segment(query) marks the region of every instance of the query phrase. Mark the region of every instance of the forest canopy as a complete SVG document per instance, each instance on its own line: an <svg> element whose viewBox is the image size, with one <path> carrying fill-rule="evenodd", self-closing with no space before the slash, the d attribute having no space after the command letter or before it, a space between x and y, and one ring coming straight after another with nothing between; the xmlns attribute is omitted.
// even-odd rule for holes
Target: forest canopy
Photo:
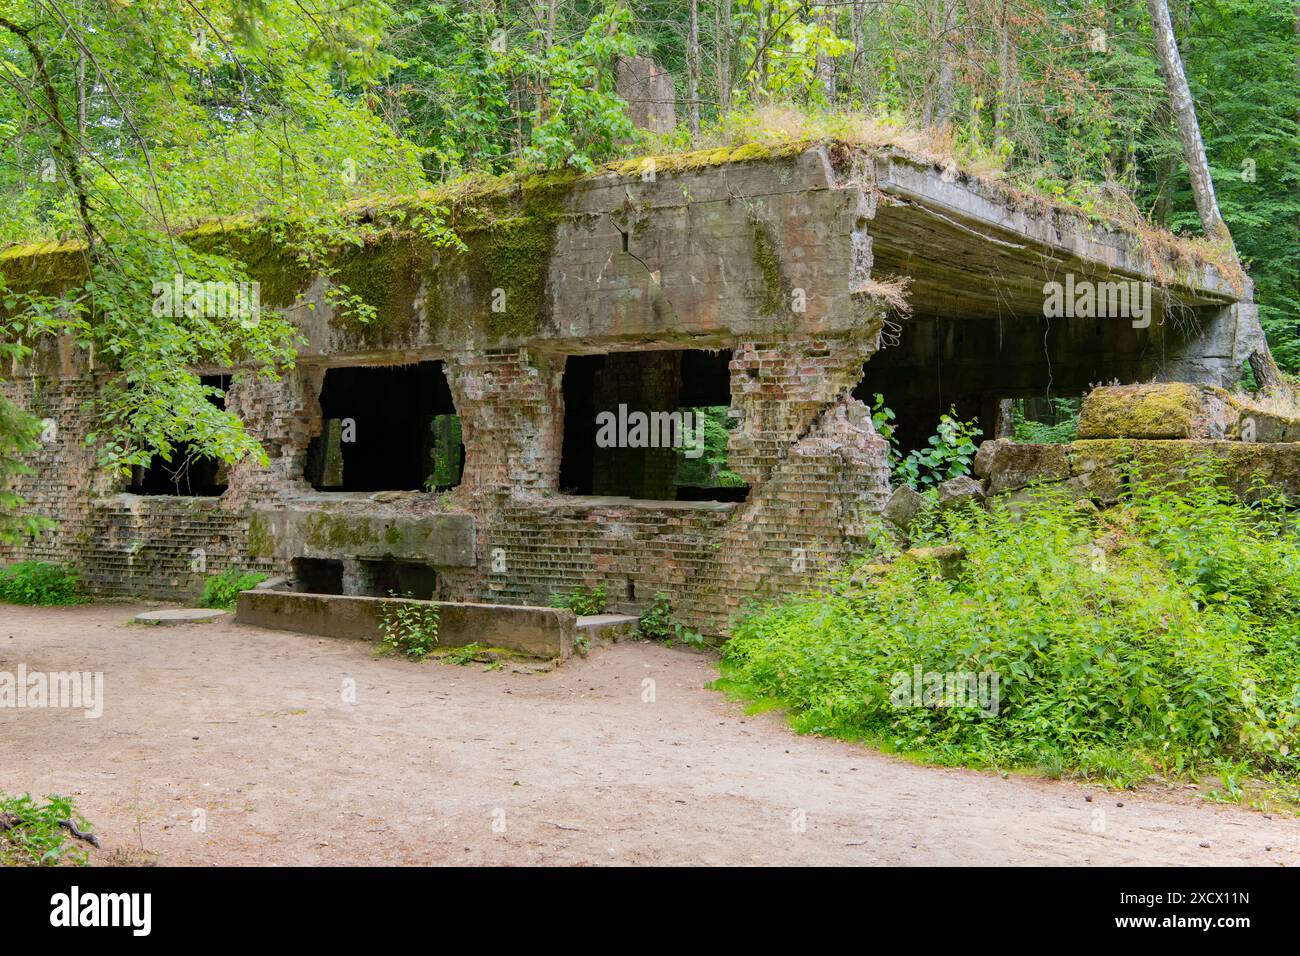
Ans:
<svg viewBox="0 0 1300 956"><path fill-rule="evenodd" d="M229 281L247 278L241 261L177 242L178 233L217 218L274 223L307 267L329 273L322 250L363 242L359 226L340 213L347 200L413 193L463 177L544 169L590 170L618 157L736 139L834 130L865 121L924 141L981 173L1073 205L1197 236L1202 227L1178 120L1152 28L1151 4L1167 5L1223 217L1251 277L1275 357L1285 370L1300 371L1300 81L1300 18L1291 0L889 0L458 0L440 3L400 0L0 0L1 245L78 239L88 281L51 298L0 285L0 358L7 369L44 333L70 332L116 374L99 398L97 444L104 466L124 469L180 447L234 461L261 451L192 370L238 363L274 374L294 361L294 329L280 316L256 323L151 315L151 282L160 274ZM635 129L615 88L618 61L633 54L651 58L672 74L678 127L652 135ZM433 205L414 223L438 243L457 244ZM16 409L0 410L19 444L31 439ZM341 306L364 310L342 286L334 291Z"/></svg>

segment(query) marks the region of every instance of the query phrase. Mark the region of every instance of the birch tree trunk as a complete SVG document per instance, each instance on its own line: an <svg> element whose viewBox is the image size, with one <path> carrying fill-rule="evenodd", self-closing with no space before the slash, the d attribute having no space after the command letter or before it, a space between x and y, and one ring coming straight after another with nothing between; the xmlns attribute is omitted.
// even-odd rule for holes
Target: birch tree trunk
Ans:
<svg viewBox="0 0 1300 956"><path fill-rule="evenodd" d="M700 133L700 88L701 56L699 35L698 0L690 0L689 13L689 34L687 56L688 78L688 112L691 136L693 141L698 141Z"/></svg>
<svg viewBox="0 0 1300 956"><path fill-rule="evenodd" d="M1158 53L1189 172L1194 199L1205 235L1212 239L1231 242L1231 237L1220 213L1195 109L1179 52L1166 0L1146 0Z"/></svg>
<svg viewBox="0 0 1300 956"><path fill-rule="evenodd" d="M934 115L934 128L941 130L951 124L954 107L955 95L953 62L957 13L956 0L937 0L936 19L937 35L936 41L937 53L937 94Z"/></svg>

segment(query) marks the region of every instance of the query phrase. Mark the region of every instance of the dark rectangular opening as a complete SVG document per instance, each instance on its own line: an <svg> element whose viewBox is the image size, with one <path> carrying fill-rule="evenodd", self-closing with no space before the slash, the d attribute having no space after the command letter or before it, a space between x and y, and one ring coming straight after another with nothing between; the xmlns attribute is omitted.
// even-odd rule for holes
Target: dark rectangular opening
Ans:
<svg viewBox="0 0 1300 956"><path fill-rule="evenodd" d="M730 350L653 350L567 357L563 379L564 427L559 489L566 494L626 497L653 500L698 500L743 501L749 489L727 466L727 435L737 422L730 416Z"/></svg>
<svg viewBox="0 0 1300 956"><path fill-rule="evenodd" d="M305 478L318 491L442 490L459 484L465 462L460 426L442 361L428 361L409 365L342 367L326 369L320 396L322 431L309 444Z"/></svg>
<svg viewBox="0 0 1300 956"><path fill-rule="evenodd" d="M381 597L392 596L430 600L435 596L437 582L435 569L425 564L391 559L361 559L361 569L368 594Z"/></svg>
<svg viewBox="0 0 1300 956"><path fill-rule="evenodd" d="M227 464L216 458L194 454L189 443L180 441L175 447L169 461L158 455L154 455L148 466L133 466L127 491L138 495L171 496L220 496L227 488ZM208 396L208 400L219 408L225 409L225 396L230 386L231 376L227 374L200 376L203 387L219 391Z"/></svg>
<svg viewBox="0 0 1300 956"><path fill-rule="evenodd" d="M292 568L295 590L300 592L339 595L343 594L343 564L341 560L306 558L295 558L292 562Z"/></svg>
<svg viewBox="0 0 1300 956"><path fill-rule="evenodd" d="M1129 320L1094 318L1046 319L1041 315L1001 321L989 318L937 316L917 313L904 322L896 341L877 352L863 367L863 378L852 395L875 408L878 394L895 416L892 424L895 440L902 454L926 448L943 415L952 413L961 421L978 421L983 440L1002 435L1052 435L1077 409L1077 400L1093 383L1149 380L1168 343L1170 355L1180 348L1177 330L1155 326L1151 329L1135 328Z"/></svg>

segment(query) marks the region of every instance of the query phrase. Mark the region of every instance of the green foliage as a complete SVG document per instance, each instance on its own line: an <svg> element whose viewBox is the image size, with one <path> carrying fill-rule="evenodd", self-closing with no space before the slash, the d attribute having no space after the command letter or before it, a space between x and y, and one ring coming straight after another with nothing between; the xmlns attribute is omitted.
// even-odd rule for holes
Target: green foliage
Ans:
<svg viewBox="0 0 1300 956"><path fill-rule="evenodd" d="M596 615L605 613L607 604L606 588L602 585L589 589L585 586L580 586L568 594L555 593L551 595L550 606L554 608L566 608L571 610L578 616Z"/></svg>
<svg viewBox="0 0 1300 956"><path fill-rule="evenodd" d="M633 54L632 13L624 3L599 2L567 17L567 29L550 33L534 9L514 10L488 7L462 8L432 3L404 3L393 44L404 60L391 77L392 88L404 92L405 119L414 138L430 145L429 162L445 177L473 167L502 171L521 161L530 167L589 169L615 156L635 137L624 103L613 91L613 64L619 57Z"/></svg>
<svg viewBox="0 0 1300 956"><path fill-rule="evenodd" d="M379 649L381 653L399 653L414 661L421 661L439 645L440 607L435 603L403 599L385 603L380 610L380 624L381 638Z"/></svg>
<svg viewBox="0 0 1300 956"><path fill-rule="evenodd" d="M906 484L917 490L932 489L951 478L969 474L978 447L976 441L982 433L976 421L962 422L957 419L955 409L941 416L936 432L928 439L928 447L911 451L904 455L898 445L894 427L895 413L884 404L883 396L877 392L872 410L872 421L877 432L890 443L890 464L893 483Z"/></svg>
<svg viewBox="0 0 1300 956"><path fill-rule="evenodd" d="M1048 423L1026 418L1024 400L1016 400L1014 404L1013 417L1014 424L1012 437L1015 442L1042 444L1066 444L1075 440L1078 427L1079 401L1067 399L1052 399L1054 422Z"/></svg>
<svg viewBox="0 0 1300 956"><path fill-rule="evenodd" d="M1246 762L1255 772L1297 776L1300 739L1300 519L1273 500L1245 506L1223 489L1208 466L1196 466L1182 485L1148 482L1145 467L1130 476L1131 498L1101 514L1044 489L1018 515L1003 507L947 514L936 538L963 548L967 557L959 575L945 579L932 560L901 558L876 576L854 566L828 580L823 589L756 610L739 623L725 652L724 686L787 706L800 730L858 738L942 764L1035 767L1126 783L1153 771L1186 772L1220 758ZM890 681L917 668L926 673L993 673L999 676L1000 706L993 717L971 707L896 706Z"/></svg>
<svg viewBox="0 0 1300 956"><path fill-rule="evenodd" d="M670 600L666 592L658 591L654 595L651 605L641 616L638 623L638 635L644 639L665 641L671 643L674 639L690 646L701 647L706 643L702 635L677 620L672 611Z"/></svg>
<svg viewBox="0 0 1300 956"><path fill-rule="evenodd" d="M453 487L459 482L463 465L462 427L458 415L438 415L431 420L430 429L432 439L430 473L425 482L425 490L432 491Z"/></svg>
<svg viewBox="0 0 1300 956"><path fill-rule="evenodd" d="M76 810L71 799L55 795L47 796L44 803L37 802L29 794L10 796L0 793L0 866L26 866L87 865L87 852L75 843L70 831L62 825L63 821L72 821L82 833L89 833L92 827Z"/></svg>
<svg viewBox="0 0 1300 956"><path fill-rule="evenodd" d="M201 601L201 607L231 609L236 606L238 594L243 591L252 589L269 577L262 572L248 571L237 568L227 568L205 580Z"/></svg>
<svg viewBox="0 0 1300 956"><path fill-rule="evenodd" d="M728 445L730 432L737 426L737 419L730 416L728 406L689 407L681 411L691 413L695 427L684 430L681 447L677 448L676 485L695 487L744 487L745 480L728 467ZM694 459L686 455L688 451L693 453L699 441L695 429L703 429L702 454Z"/></svg>
<svg viewBox="0 0 1300 956"><path fill-rule="evenodd" d="M21 409L0 393L0 544L14 544L28 536L33 536L53 526L52 522L39 516L23 515L18 512L25 503L24 498L11 489L10 480L31 472L30 466L23 461L22 456L32 453L38 448L42 424L39 419ZM4 353L3 343L0 343L0 362Z"/></svg>
<svg viewBox="0 0 1300 956"><path fill-rule="evenodd" d="M58 605L83 603L86 599L81 592L78 578L75 571L60 565L37 561L22 561L0 568L0 601L29 605Z"/></svg>

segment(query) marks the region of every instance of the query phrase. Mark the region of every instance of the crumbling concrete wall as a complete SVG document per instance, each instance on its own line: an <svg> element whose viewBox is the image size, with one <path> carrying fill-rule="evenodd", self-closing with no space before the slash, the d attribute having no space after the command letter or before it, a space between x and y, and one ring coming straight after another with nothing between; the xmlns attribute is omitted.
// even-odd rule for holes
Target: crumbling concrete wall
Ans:
<svg viewBox="0 0 1300 956"><path fill-rule="evenodd" d="M995 308L1040 309L1042 275L1069 263L1142 272L1137 248L1051 214L1052 226L982 188L903 157L824 147L782 150L742 147L686 156L639 160L585 179L556 174L489 189L453 204L452 222L470 251L458 256L403 235L343 258L339 276L378 311L369 325L335 313L318 278L300 277L271 254L250 263L250 272L288 293L282 302L306 336L297 367L277 382L237 369L227 401L267 450L267 464L247 460L231 469L228 490L219 499L138 498L98 472L83 442L96 381L70 348L51 350L6 386L22 404L59 421L59 435L33 458L34 474L18 484L35 509L60 519L58 532L1 554L72 561L98 593L193 596L212 571L235 565L289 574L295 557L340 559L347 589L365 587L358 562L385 557L427 561L437 569L437 599L535 603L580 585L604 585L613 606L641 607L662 589L683 621L717 636L746 601L804 587L824 570L863 549L889 494L888 450L854 392L879 358L889 310L876 284L888 272L914 276L911 293L926 315L989 317ZM558 485L564 437L564 368L569 356L637 351L667 354L692 349L730 349L730 396L740 423L730 437L729 465L751 488L744 502L687 502L563 495ZM408 362L442 360L466 445L463 479L451 492L317 493L303 478L310 444L325 428L318 397L327 367ZM1201 291L1188 294L1232 351L1246 336L1219 278L1192 263L1181 273ZM989 285L1014 267L1039 279L956 295L950 254L974 246L1006 258L984 277ZM1199 362L1217 376L1221 357L1197 352L1199 338L1180 345L1193 372Z"/></svg>

